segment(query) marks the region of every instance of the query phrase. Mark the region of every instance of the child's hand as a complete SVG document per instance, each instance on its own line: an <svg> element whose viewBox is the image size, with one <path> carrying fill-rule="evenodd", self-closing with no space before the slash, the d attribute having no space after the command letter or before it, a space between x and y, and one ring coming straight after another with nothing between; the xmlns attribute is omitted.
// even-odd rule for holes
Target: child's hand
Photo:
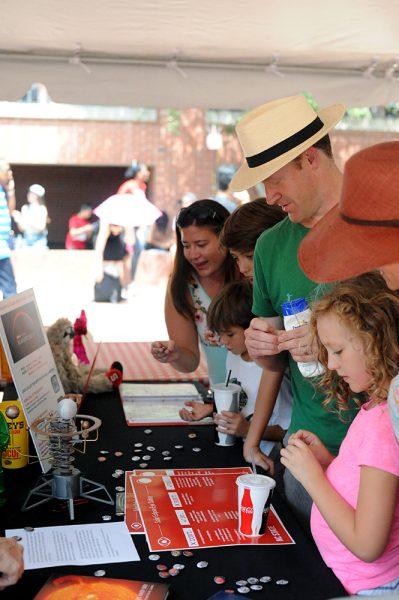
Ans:
<svg viewBox="0 0 399 600"><path fill-rule="evenodd" d="M223 411L214 416L214 420L217 426L217 431L221 432L221 433L233 435L237 437L246 437L249 429L249 422L239 413L232 412L228 411Z"/></svg>
<svg viewBox="0 0 399 600"><path fill-rule="evenodd" d="M188 401L184 404L192 409L190 410L184 408L179 411L180 418L186 421L197 421L202 419L208 416L212 415L213 406L210 404L205 404L201 402Z"/></svg>
<svg viewBox="0 0 399 600"><path fill-rule="evenodd" d="M267 474L273 477L274 473L274 462L260 450L259 446L248 446L247 441L244 444L244 458L248 463L252 463L252 459L258 467L259 466L269 473Z"/></svg>
<svg viewBox="0 0 399 600"><path fill-rule="evenodd" d="M304 487L308 492L321 475L323 478L323 469L309 446L305 442L295 437L289 445L281 450L281 462Z"/></svg>
<svg viewBox="0 0 399 600"><path fill-rule="evenodd" d="M288 444L292 444L296 439L302 440L312 451L314 455L322 467L325 470L332 461L334 457L329 451L326 447L321 441L316 434L305 430L299 430L289 437Z"/></svg>

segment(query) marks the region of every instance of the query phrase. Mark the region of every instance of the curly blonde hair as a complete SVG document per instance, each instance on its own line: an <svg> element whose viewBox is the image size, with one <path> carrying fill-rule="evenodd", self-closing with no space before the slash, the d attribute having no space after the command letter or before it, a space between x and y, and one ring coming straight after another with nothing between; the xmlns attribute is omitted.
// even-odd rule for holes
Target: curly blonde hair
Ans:
<svg viewBox="0 0 399 600"><path fill-rule="evenodd" d="M321 387L326 395L323 404L328 408L337 410L340 415L349 408L349 399L354 396L347 383L327 367L328 359L327 351L319 339L317 328L317 322L320 317L327 314L334 314L362 343L367 369L370 374L372 383L366 394L380 401L386 400L391 379L399 372L399 295L388 289L383 278L374 271L340 283L312 306L311 330L318 349L318 359L325 368L325 373L320 378L317 385Z"/></svg>

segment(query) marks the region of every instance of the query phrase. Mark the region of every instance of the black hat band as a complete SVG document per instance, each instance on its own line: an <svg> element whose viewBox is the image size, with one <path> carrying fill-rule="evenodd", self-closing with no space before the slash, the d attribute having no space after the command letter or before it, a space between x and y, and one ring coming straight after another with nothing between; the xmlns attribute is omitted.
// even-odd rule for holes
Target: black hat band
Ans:
<svg viewBox="0 0 399 600"><path fill-rule="evenodd" d="M317 116L314 120L302 129L284 140L261 152L252 156L246 158L247 163L249 168L254 168L262 165L275 159L303 143L321 130L324 126L324 122Z"/></svg>

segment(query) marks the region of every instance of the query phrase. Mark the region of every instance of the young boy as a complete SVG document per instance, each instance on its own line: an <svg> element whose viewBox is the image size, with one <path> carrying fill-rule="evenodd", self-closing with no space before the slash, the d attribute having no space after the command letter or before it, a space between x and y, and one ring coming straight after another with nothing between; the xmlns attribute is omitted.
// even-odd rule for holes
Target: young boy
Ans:
<svg viewBox="0 0 399 600"><path fill-rule="evenodd" d="M239 437L246 438L251 418L254 411L262 369L250 358L246 348L244 332L253 317L251 310L252 302L252 287L249 281L242 280L228 284L213 300L208 310L208 325L211 330L219 334L221 343L225 345L228 350L226 365L226 372L231 372L230 381L241 385L243 393L240 402L241 409L239 413L223 411L215 416L218 431ZM285 376L268 426L264 433L264 439L261 444L263 453L270 455L275 442L281 442L290 423L291 415L291 391L288 377ZM201 419L212 414L213 407L199 402L187 402L186 404L191 410L184 409L179 413L183 419L193 421Z"/></svg>

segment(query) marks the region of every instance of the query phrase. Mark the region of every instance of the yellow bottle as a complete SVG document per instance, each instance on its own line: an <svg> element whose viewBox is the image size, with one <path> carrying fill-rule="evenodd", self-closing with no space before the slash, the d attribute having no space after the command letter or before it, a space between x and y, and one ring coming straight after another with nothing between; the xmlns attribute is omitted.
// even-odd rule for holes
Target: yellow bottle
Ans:
<svg viewBox="0 0 399 600"><path fill-rule="evenodd" d="M0 379L4 380L5 382L10 383L13 381L11 371L10 373L9 365L7 359L2 343L0 341Z"/></svg>
<svg viewBox="0 0 399 600"><path fill-rule="evenodd" d="M19 400L12 400L0 402L0 410L3 414L8 425L10 438L8 446L2 453L2 464L3 468L12 469L17 469L26 466L28 459L28 433L26 421L21 404Z"/></svg>

